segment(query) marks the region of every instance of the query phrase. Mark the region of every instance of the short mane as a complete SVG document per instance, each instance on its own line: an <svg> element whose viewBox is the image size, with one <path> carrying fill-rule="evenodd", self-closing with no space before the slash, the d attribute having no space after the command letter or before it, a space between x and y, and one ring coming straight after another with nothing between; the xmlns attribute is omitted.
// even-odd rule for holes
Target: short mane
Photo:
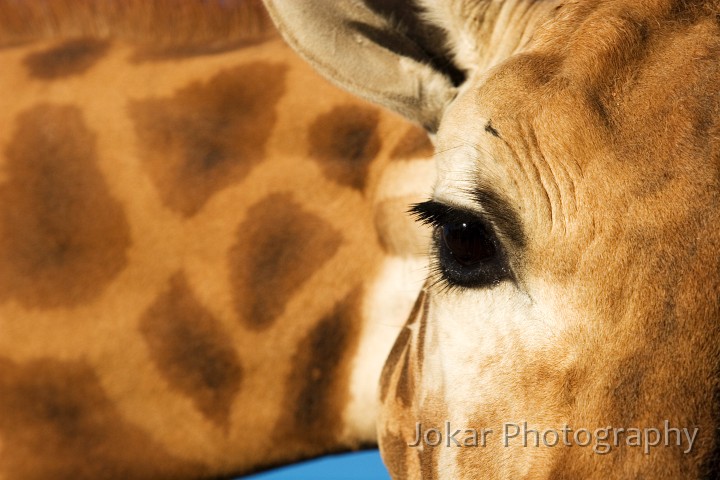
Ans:
<svg viewBox="0 0 720 480"><path fill-rule="evenodd" d="M260 0L11 0L0 0L0 47L22 44L30 41L81 37L104 38L113 38L165 48L180 47L221 49L226 46L259 39L271 35L274 30Z"/></svg>

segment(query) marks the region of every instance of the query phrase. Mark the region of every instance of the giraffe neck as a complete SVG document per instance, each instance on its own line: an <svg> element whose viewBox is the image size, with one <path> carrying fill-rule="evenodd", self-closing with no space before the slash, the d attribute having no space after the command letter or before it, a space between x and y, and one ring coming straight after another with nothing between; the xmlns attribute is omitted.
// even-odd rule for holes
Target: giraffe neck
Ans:
<svg viewBox="0 0 720 480"><path fill-rule="evenodd" d="M355 100L318 77L273 36L226 51L161 54L125 41L87 38L38 42L0 50L2 96L0 100L0 139L0 414L0 478L170 478L189 478L230 475L375 442L376 385L383 361L415 298L426 270L418 255L426 240L424 232L412 229L404 211L434 180L425 136L400 118Z"/></svg>

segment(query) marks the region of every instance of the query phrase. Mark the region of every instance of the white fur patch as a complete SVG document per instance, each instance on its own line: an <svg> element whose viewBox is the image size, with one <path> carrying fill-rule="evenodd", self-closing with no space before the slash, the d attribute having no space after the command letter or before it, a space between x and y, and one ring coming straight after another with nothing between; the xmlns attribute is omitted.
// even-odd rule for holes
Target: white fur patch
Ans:
<svg viewBox="0 0 720 480"><path fill-rule="evenodd" d="M379 409L379 398L378 390L380 375L386 359L400 329L404 324L421 289L427 273L427 259L409 257L407 258L390 258L386 260L371 291L366 295L363 307L363 317L365 321L356 357L354 362L350 388L351 399L345 411L346 436L359 437L366 442L376 441L376 421Z"/></svg>
<svg viewBox="0 0 720 480"><path fill-rule="evenodd" d="M553 363L559 366L565 364L570 353L558 348L558 339L563 337L571 318L564 312L561 318L556 292L547 284L532 284L533 299L509 281L490 289L463 289L431 296L431 314L428 320L423 393L436 398L440 394L447 408L447 420L459 428L495 428L495 433L489 443L502 441L496 425L477 425L472 423L475 415L487 405L489 414L496 405L508 405L519 400L514 395L515 388L513 372L535 358L553 356ZM531 467L531 451L503 448L495 449L505 460L498 464L497 478L512 478ZM456 456L468 453L456 448L442 448L439 459L441 478L458 478ZM525 417L501 419L509 423L525 421Z"/></svg>

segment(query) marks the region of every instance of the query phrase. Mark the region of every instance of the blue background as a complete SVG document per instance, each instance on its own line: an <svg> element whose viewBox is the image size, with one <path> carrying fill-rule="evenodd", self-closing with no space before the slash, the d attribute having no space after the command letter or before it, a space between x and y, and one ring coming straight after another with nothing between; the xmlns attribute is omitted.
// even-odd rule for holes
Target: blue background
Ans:
<svg viewBox="0 0 720 480"><path fill-rule="evenodd" d="M364 451L340 455L333 455L306 462L276 469L259 474L243 477L243 480L389 480L390 478L384 466L377 450Z"/></svg>

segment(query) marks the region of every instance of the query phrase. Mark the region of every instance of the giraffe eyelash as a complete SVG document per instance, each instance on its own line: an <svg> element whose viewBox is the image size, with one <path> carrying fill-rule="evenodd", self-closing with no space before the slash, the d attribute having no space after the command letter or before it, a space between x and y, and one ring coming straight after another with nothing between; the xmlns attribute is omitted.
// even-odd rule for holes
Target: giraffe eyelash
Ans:
<svg viewBox="0 0 720 480"><path fill-rule="evenodd" d="M505 279L512 278L512 273L501 243L493 226L479 215L469 211L430 200L411 206L410 213L420 222L433 227L428 278L429 284L440 292L447 292L462 288L484 288L496 285ZM473 258L473 253L478 253L477 257ZM466 240L461 239L466 235Z"/></svg>
<svg viewBox="0 0 720 480"><path fill-rule="evenodd" d="M431 200L420 203L414 204L410 207L409 212L416 220L425 225L429 225L435 227L441 227L448 223L473 222L484 221L475 214Z"/></svg>
<svg viewBox="0 0 720 480"><path fill-rule="evenodd" d="M453 293L464 288L460 285L451 281L446 275L442 268L439 258L435 239L432 243L429 266L427 266L428 272L427 277L428 287L438 294L446 294Z"/></svg>

